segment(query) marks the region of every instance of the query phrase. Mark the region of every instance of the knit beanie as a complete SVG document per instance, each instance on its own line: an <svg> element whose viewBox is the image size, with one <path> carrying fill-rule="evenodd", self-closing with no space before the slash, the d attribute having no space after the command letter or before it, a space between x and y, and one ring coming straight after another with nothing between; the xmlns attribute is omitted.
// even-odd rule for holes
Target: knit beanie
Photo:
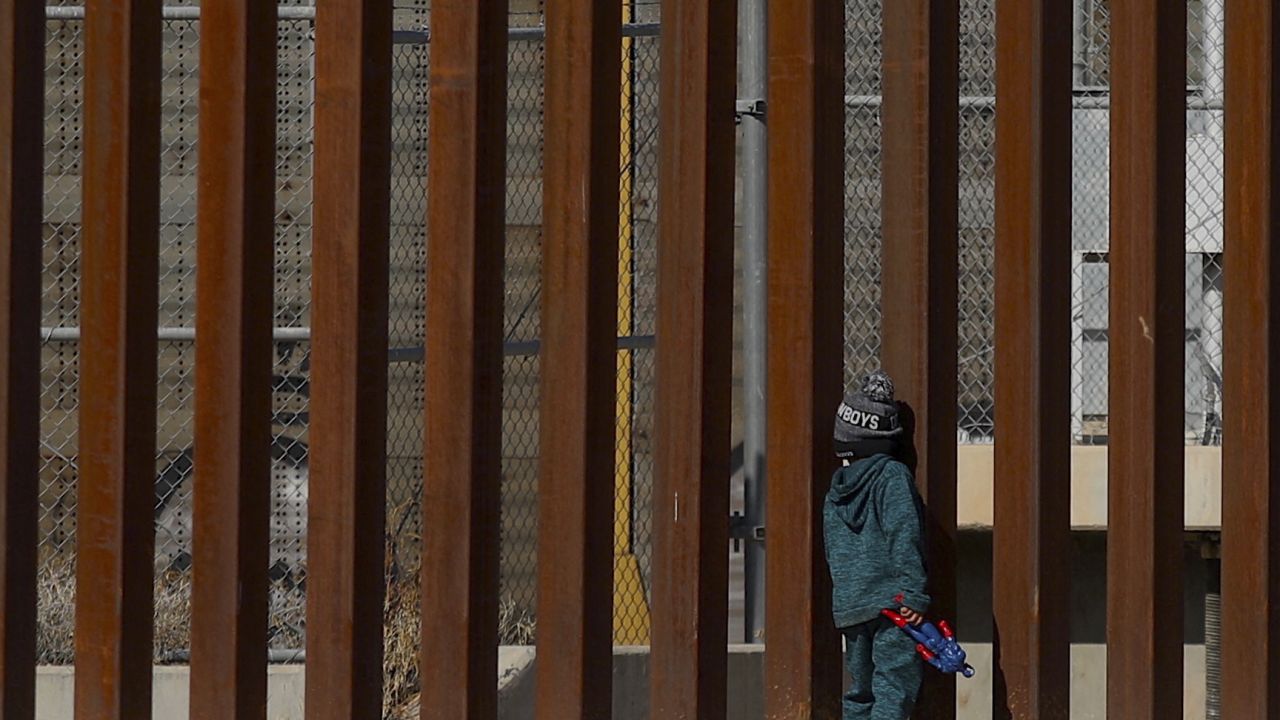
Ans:
<svg viewBox="0 0 1280 720"><path fill-rule="evenodd" d="M835 454L840 458L868 457L882 453L891 454L896 450L898 442L903 432L899 417L898 407L894 397L894 386L890 377L881 369L864 376L857 391L847 392L837 410L834 428Z"/></svg>

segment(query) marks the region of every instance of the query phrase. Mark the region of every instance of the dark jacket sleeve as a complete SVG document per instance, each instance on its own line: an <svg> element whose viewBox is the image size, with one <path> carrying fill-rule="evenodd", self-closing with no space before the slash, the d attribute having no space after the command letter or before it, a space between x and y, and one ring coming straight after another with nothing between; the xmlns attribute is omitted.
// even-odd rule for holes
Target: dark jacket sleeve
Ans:
<svg viewBox="0 0 1280 720"><path fill-rule="evenodd" d="M895 597L894 602L924 614L928 609L931 599L927 593L927 579L924 557L924 542L921 513L910 475L904 472L885 480L883 513L885 529L890 541L891 562L897 567L900 599Z"/></svg>

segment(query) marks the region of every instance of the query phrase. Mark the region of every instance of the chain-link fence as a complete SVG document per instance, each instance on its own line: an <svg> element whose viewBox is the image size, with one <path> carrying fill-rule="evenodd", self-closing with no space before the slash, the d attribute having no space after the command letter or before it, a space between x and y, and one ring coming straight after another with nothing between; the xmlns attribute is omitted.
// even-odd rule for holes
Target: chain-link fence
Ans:
<svg viewBox="0 0 1280 720"><path fill-rule="evenodd" d="M1073 443L1105 444L1107 437L1107 357L1108 331L1110 6L1108 0L1074 0L1073 184L1072 423ZM1187 225L1186 264L1186 436L1188 443L1220 443L1222 263L1223 96L1223 0L1188 1ZM994 432L994 165L995 61L994 0L960 1L959 86L959 365L958 432L962 442L990 442ZM879 307L880 190L881 0L846 0L846 367L849 380L876 363L881 333Z"/></svg>
<svg viewBox="0 0 1280 720"><path fill-rule="evenodd" d="M157 658L181 658L187 645L187 611L190 589L194 366L195 252L199 22L195 4L174 3L165 7L162 104L159 355L156 510ZM48 9L47 39L45 254L42 462L42 537L41 654L45 662L70 661L74 594L53 589L74 587L79 325L79 255L83 8L71 4ZM304 637L310 337L310 268L314 33L312 8L300 4L282 11L278 31L277 178L273 473L271 647L300 648ZM652 483L653 327L655 315L658 53L658 3L641 1L626 9L620 167L621 226L619 335L628 339L619 355L616 547L619 560L617 637L623 642L648 642L647 581L650 566L649 509ZM535 603L538 435L538 370L544 38L539 3L513 2L510 23L502 547L502 595L506 642L528 642ZM411 606L398 596L416 591L421 511L426 174L427 156L429 5L417 0L395 13L390 281L388 443L388 604Z"/></svg>
<svg viewBox="0 0 1280 720"><path fill-rule="evenodd" d="M1222 343L1221 322L1223 235L1223 0L1192 0L1188 2L1186 188L1185 437L1192 444L1219 444L1221 436L1220 412ZM1081 444L1105 444L1108 433L1107 388L1109 220L1109 137L1110 5L1104 0L1078 0L1076 17L1073 182L1073 259L1075 263L1073 317L1073 432Z"/></svg>
<svg viewBox="0 0 1280 720"><path fill-rule="evenodd" d="M619 323L617 416L615 640L647 642L656 282L659 3L655 0L627 6L621 101ZM41 497L41 654L47 663L70 660L74 565L78 384L82 53L82 8L67 5L49 8L47 27L43 393ZM160 319L156 509L157 545L157 655L163 658L185 649L191 537L195 221L199 20L193 2L175 0L166 10L163 60ZM314 35L311 6L285 4L279 27L273 478L271 643L277 649L301 647L304 636ZM541 9L537 0L513 0L510 22L502 546L502 594L507 642L529 641L535 605L537 498L544 46ZM416 592L421 512L425 234L428 96L429 0L414 0L395 12L388 411L388 607L417 608L406 593ZM1222 0L1191 0L1188 4L1187 277L1187 441L1216 445L1220 437L1222 250ZM1109 14L1106 0L1076 0L1073 184L1073 437L1078 444L1105 443L1107 423L1108 104ZM989 442L993 436L994 0L960 2L959 431L961 442ZM850 378L874 366L879 352L880 198L881 0L846 0L846 369Z"/></svg>

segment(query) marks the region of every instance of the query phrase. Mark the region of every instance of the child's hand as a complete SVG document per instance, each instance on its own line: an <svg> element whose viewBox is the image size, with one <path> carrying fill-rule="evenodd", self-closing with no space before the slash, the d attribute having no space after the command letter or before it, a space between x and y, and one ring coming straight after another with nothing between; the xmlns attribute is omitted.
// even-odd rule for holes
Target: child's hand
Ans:
<svg viewBox="0 0 1280 720"><path fill-rule="evenodd" d="M914 626L918 626L924 622L924 617L919 613L906 606L901 606L898 612L908 623Z"/></svg>

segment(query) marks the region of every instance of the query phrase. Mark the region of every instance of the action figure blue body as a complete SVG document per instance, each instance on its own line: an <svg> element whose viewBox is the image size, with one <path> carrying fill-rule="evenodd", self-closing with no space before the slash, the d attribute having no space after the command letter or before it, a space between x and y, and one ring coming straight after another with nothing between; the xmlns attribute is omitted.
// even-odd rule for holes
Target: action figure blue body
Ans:
<svg viewBox="0 0 1280 720"><path fill-rule="evenodd" d="M939 621L937 626L929 622L924 622L917 626L911 625L899 613L885 608L881 613L905 632L917 642L916 650L927 663L944 673L959 673L968 678L975 674L974 669L966 663L966 654L955 638L951 629L945 621Z"/></svg>

